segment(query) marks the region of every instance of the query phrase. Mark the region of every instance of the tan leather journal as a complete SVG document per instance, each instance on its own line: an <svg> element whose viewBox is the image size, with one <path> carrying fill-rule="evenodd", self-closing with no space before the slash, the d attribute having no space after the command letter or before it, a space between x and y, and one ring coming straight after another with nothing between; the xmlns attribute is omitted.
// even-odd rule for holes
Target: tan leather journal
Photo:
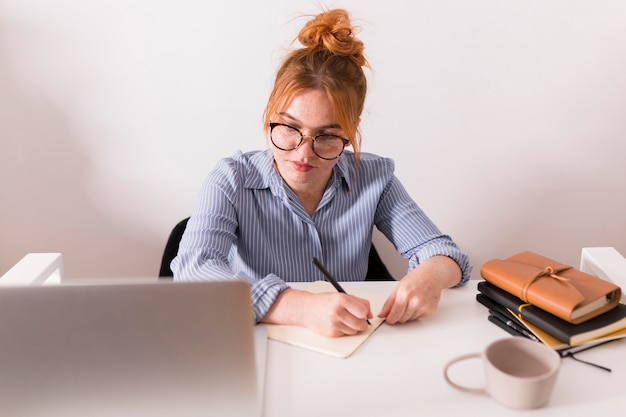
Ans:
<svg viewBox="0 0 626 417"><path fill-rule="evenodd" d="M504 259L493 259L484 263L481 269L481 275L485 280L530 304L534 305L562 319L574 324L578 324L597 316L617 306L621 296L621 289L617 285L530 251L525 251Z"/></svg>

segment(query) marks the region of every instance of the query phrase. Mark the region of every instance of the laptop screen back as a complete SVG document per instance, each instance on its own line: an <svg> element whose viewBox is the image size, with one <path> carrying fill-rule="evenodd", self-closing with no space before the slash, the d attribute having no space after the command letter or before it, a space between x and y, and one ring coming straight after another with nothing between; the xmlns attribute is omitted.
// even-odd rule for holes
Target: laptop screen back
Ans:
<svg viewBox="0 0 626 417"><path fill-rule="evenodd" d="M257 414L258 405L254 349L254 335L249 286L241 281L184 283L162 282L136 284L70 285L0 288L0 414L36 416L186 416L213 415L246 416Z"/></svg>

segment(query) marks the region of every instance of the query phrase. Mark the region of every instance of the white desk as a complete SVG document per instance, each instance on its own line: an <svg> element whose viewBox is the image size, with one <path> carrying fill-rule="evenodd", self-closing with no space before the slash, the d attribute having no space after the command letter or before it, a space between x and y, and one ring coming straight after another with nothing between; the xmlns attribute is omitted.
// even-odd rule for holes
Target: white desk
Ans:
<svg viewBox="0 0 626 417"><path fill-rule="evenodd" d="M510 336L487 320L487 310L475 300L477 281L471 281L463 288L446 290L436 313L432 316L407 324L393 326L384 324L348 359L340 359L273 341L268 341L264 409L264 417L357 417L452 416L457 417L486 416L569 416L623 415L626 411L626 339L577 354L579 358L610 367L614 372L609 373L567 358L563 362L558 381L550 403L545 407L537 410L519 411L506 408L487 397L456 391L444 382L443 367L448 360L460 354L480 351L492 340ZM482 383L482 368L478 360L455 365L451 374L455 380L478 386ZM348 292L352 289L387 295L396 283L392 282L342 283ZM608 274L615 262L623 262L621 255L600 263L596 253L589 260L599 270ZM37 283L41 273L18 275L19 284ZM25 258L25 262L38 265L42 254L36 260ZM291 284L296 288L303 288L310 284ZM14 280L9 279L6 285L15 285ZM45 272L49 269L34 268ZM154 277L144 280L154 281Z"/></svg>
<svg viewBox="0 0 626 417"><path fill-rule="evenodd" d="M492 340L511 336L488 321L486 308L475 301L477 281L470 281L464 288L445 290L436 315L407 324L393 326L384 324L348 359L339 359L270 340L268 345L264 409L264 417L345 416L355 417L440 416L559 416L589 416L607 413L622 415L626 410L626 341L622 340L581 353L577 357L610 367L613 372L609 373L567 358L563 360L558 382L550 402L546 407L537 410L521 411L505 408L488 397L459 392L448 386L443 377L443 367L448 360L460 354L479 351ZM451 374L457 380L476 386L482 383L482 370L480 362L476 360L455 365ZM357 288L363 291L388 294L395 282L366 282L362 283L345 283L346 290Z"/></svg>

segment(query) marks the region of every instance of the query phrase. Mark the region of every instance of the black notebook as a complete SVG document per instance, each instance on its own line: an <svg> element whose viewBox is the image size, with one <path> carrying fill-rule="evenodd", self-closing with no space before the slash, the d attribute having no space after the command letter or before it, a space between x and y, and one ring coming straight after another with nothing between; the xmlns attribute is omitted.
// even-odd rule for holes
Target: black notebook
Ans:
<svg viewBox="0 0 626 417"><path fill-rule="evenodd" d="M520 299L496 286L485 281L481 281L478 285L479 292L490 299L521 316L521 318L538 327L563 342L571 346L576 346L598 338L604 337L621 330L626 329L626 305L621 304L599 316L577 325L567 322L533 305L529 305Z"/></svg>

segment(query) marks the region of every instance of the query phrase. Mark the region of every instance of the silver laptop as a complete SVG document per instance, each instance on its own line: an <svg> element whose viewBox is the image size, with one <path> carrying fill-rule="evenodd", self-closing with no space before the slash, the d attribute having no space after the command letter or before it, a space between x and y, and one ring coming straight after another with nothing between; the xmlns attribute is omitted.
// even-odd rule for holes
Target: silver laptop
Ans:
<svg viewBox="0 0 626 417"><path fill-rule="evenodd" d="M256 363L264 361L266 337L261 328L254 328L248 284L239 281L182 283L174 282L96 284L72 284L0 288L0 416L134 416L260 416L264 363L257 369ZM255 351L255 336L259 347Z"/></svg>

